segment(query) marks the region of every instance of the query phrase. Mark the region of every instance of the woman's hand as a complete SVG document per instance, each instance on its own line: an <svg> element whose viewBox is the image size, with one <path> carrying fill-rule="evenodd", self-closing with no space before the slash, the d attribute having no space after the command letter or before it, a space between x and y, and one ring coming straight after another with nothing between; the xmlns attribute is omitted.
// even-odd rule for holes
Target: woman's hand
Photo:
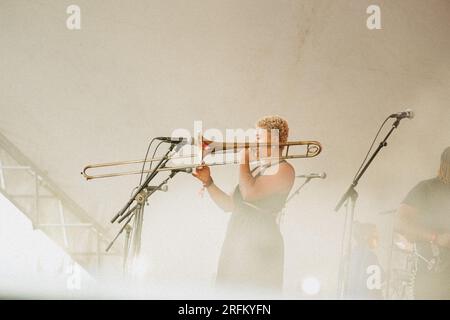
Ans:
<svg viewBox="0 0 450 320"><path fill-rule="evenodd" d="M204 185L209 183L211 180L210 168L208 166L202 165L203 166L196 167L195 171L191 174L195 177L201 181Z"/></svg>
<svg viewBox="0 0 450 320"><path fill-rule="evenodd" d="M249 148L244 148L240 153L240 164L249 164L250 160L250 155Z"/></svg>
<svg viewBox="0 0 450 320"><path fill-rule="evenodd" d="M233 210L234 206L233 200L231 196L227 194L214 184L213 180L210 173L210 168L202 163L202 165L196 168L192 175L198 179L203 183L203 187L201 193L201 195L206 188L211 198L222 210L226 212L230 212Z"/></svg>

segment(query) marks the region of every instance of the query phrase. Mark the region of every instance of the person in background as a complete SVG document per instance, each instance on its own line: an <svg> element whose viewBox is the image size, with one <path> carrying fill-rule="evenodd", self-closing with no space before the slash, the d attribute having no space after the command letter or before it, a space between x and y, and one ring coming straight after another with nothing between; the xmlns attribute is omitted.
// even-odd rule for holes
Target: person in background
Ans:
<svg viewBox="0 0 450 320"><path fill-rule="evenodd" d="M407 239L416 243L417 252L425 259L418 259L418 268L415 281L414 294L416 299L450 299L450 147L446 147L441 156L440 166L436 177L419 182L408 194L400 206L398 214L399 217L396 230L404 235Z"/></svg>

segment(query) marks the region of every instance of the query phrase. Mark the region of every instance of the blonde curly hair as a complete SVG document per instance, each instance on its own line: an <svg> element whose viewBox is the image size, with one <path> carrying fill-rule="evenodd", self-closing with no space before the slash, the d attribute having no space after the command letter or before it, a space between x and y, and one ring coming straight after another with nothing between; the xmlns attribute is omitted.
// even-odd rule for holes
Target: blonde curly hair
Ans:
<svg viewBox="0 0 450 320"><path fill-rule="evenodd" d="M279 138L279 142L282 144L287 142L288 140L289 128L287 121L281 117L276 115L272 115L274 116L266 116L258 120L256 124L257 127L268 130L276 129L278 130Z"/></svg>

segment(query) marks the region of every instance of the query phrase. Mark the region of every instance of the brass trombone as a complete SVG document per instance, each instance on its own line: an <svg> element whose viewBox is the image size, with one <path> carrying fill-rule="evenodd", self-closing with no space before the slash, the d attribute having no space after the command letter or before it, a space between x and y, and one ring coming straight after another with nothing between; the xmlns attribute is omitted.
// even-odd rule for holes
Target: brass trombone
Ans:
<svg viewBox="0 0 450 320"><path fill-rule="evenodd" d="M156 171L165 171L180 170L198 167L203 159L207 156L220 152L225 152L231 150L235 152L244 148L258 148L264 146L273 146L286 147L285 154L280 156L278 159L287 159L310 158L315 157L321 153L322 149L320 142L316 141L289 141L283 144L273 143L238 143L216 142L202 138L200 141L200 155L195 154L184 156L169 157L169 160L173 160L187 158L187 159L197 157L200 161L196 163L187 165L171 166L160 168ZM121 161L95 164L86 165L81 173L86 180L140 174L153 172L153 170L122 171L100 174L88 174L87 171L94 169L147 163L161 161L163 158L152 158L154 159ZM306 148L305 153L289 155L289 149L294 146L303 146ZM231 162L220 162L204 163L208 166L213 166L231 164L237 164L238 162L235 161Z"/></svg>

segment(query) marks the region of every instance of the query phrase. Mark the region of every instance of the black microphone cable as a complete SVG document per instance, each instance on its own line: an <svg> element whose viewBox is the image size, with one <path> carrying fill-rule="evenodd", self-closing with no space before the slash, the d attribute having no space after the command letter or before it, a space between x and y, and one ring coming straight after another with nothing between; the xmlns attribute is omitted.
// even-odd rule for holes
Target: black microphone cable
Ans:
<svg viewBox="0 0 450 320"><path fill-rule="evenodd" d="M354 181L358 175L365 164L368 157L373 148L374 145L378 137L386 123L390 118L390 116L388 116L384 121L378 130L378 131L375 137L372 142L370 147L365 157L355 175L353 179Z"/></svg>

